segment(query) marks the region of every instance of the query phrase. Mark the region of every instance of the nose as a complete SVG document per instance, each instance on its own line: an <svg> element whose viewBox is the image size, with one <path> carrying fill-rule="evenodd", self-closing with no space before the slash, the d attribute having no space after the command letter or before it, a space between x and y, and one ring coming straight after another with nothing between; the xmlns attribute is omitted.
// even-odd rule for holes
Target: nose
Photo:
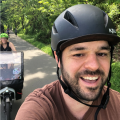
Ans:
<svg viewBox="0 0 120 120"><path fill-rule="evenodd" d="M93 71L97 70L100 66L99 60L98 59L96 55L97 54L93 54L89 55L85 61L84 66L86 69Z"/></svg>

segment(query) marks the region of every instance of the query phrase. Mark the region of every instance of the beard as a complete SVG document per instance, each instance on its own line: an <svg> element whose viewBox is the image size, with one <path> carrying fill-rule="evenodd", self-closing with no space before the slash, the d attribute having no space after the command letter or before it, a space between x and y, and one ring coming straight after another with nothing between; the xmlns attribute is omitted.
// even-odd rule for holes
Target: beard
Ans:
<svg viewBox="0 0 120 120"><path fill-rule="evenodd" d="M99 70L93 71L87 70L79 72L75 74L74 78L71 78L70 76L64 68L62 64L61 65L61 71L63 80L67 85L80 100L88 102L86 101L93 101L97 99L99 97L104 85L105 85L106 81L107 81L107 77L106 77L104 72L103 71L98 69ZM100 75L101 77L101 84L99 86L93 87L86 87L89 92L85 92L85 91L78 82L80 78L81 75Z"/></svg>

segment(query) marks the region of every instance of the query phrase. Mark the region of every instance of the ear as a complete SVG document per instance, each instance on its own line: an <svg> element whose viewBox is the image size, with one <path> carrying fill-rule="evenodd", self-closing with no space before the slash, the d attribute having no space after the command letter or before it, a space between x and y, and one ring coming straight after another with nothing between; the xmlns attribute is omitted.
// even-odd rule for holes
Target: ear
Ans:
<svg viewBox="0 0 120 120"><path fill-rule="evenodd" d="M60 68L60 59L58 63L58 57L56 53L56 51L54 51L54 54L56 62L57 63L59 68Z"/></svg>

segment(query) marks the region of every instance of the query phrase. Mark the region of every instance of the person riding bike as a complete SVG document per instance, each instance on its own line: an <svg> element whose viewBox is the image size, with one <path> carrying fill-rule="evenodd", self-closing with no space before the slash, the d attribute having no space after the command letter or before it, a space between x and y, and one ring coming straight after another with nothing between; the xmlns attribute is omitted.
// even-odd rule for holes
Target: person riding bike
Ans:
<svg viewBox="0 0 120 120"><path fill-rule="evenodd" d="M58 80L44 86L43 88L37 89L30 94L25 100L18 112L15 120L48 120L115 120L120 119L120 113L119 115L120 107L120 93L114 90L110 89L111 83L110 84L111 72L111 68L112 58L114 46L120 41L120 37L117 36L115 28L112 21L109 17L104 11L97 7L92 5L84 4L80 4L71 7L67 9L58 16L54 23L52 28L51 39L51 46L55 59L57 63L57 72ZM61 76L59 76L59 67L61 70ZM104 84L107 83L107 86Z"/></svg>
<svg viewBox="0 0 120 120"><path fill-rule="evenodd" d="M0 33L0 51L16 51L16 49L13 43L8 41L8 35L6 33L2 33L1 35Z"/></svg>
<svg viewBox="0 0 120 120"><path fill-rule="evenodd" d="M8 41L8 34L4 33L3 33L1 34L0 35L0 51L5 52L10 52L11 55L13 50L14 53L16 50L16 49L13 43ZM10 80L11 79L12 81L13 77L12 79L14 68L14 64L8 63L10 64L1 64L2 69L1 72L4 79L4 80L8 80L9 79ZM17 98L21 98L22 96L22 89L15 89ZM14 59L12 57L12 54L10 59ZM5 70L6 72L8 74L5 74ZM4 69L5 68L7 69Z"/></svg>
<svg viewBox="0 0 120 120"><path fill-rule="evenodd" d="M9 33L9 28L7 28L7 33L9 37L10 31Z"/></svg>
<svg viewBox="0 0 120 120"><path fill-rule="evenodd" d="M9 42L8 39L8 34L4 33L0 34L0 51L16 51L16 49L14 45L12 44L14 43ZM8 70L9 69L12 68L11 71L13 68L13 64L6 64L2 64L2 66L6 66L7 65Z"/></svg>
<svg viewBox="0 0 120 120"><path fill-rule="evenodd" d="M15 46L13 45L14 44L8 41L8 34L5 33L0 34L0 51L16 51L16 49ZM12 67L13 68L13 65L12 64L9 64L7 65L8 66L8 69ZM6 65L6 64L5 64Z"/></svg>

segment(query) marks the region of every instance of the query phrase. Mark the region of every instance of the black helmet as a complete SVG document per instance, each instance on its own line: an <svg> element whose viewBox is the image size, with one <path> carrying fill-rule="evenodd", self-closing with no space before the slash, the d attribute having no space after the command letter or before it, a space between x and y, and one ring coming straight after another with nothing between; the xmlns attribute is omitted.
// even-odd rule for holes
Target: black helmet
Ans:
<svg viewBox="0 0 120 120"><path fill-rule="evenodd" d="M116 45L119 41L120 43L120 38L117 36L115 28L112 21L106 13L97 7L91 5L85 4L80 4L71 7L67 9L62 13L61 13L55 21L53 27L52 26L51 41L51 47L53 51L57 51L58 49L62 50L68 46L76 43L83 42L100 40L104 40L108 41L111 45Z"/></svg>

